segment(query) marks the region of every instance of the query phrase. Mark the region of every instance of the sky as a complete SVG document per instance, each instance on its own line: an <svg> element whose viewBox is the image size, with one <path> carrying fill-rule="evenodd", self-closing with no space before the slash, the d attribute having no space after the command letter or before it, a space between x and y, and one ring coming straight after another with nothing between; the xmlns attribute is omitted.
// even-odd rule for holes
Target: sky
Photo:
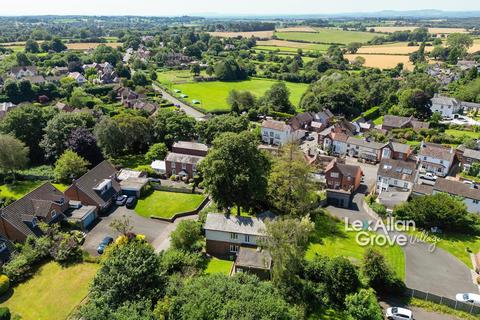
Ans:
<svg viewBox="0 0 480 320"><path fill-rule="evenodd" d="M185 15L220 14L227 15L232 14L245 15L302 14L324 14L354 12L367 12L387 10L404 10L437 9L449 11L471 11L480 10L480 0L462 0L458 1L448 0L329 0L199 0L69 0L0 0L0 16L12 15L125 15L172 16Z"/></svg>

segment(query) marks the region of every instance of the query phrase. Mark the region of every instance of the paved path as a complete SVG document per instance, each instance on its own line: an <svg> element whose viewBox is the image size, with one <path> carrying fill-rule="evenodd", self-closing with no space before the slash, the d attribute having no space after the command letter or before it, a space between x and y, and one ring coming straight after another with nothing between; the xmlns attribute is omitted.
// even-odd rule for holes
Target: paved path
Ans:
<svg viewBox="0 0 480 320"><path fill-rule="evenodd" d="M205 119L203 118L205 114L189 106L173 96L158 86L154 84L152 84L152 86L156 91L161 93L163 97L163 98L168 100L175 105L179 106L181 110L182 110L188 115L195 118L195 119L201 121Z"/></svg>
<svg viewBox="0 0 480 320"><path fill-rule="evenodd" d="M414 242L402 247L405 255L406 265L406 285L411 288L454 299L456 294L462 292L467 292L478 293L478 287L474 285L471 270L461 261L449 253L437 247L432 253L428 249L428 244L421 242ZM346 209L330 206L326 208L331 214L343 220L347 216L349 221L356 220L375 220L363 209L364 195L358 192L354 197L351 208Z"/></svg>

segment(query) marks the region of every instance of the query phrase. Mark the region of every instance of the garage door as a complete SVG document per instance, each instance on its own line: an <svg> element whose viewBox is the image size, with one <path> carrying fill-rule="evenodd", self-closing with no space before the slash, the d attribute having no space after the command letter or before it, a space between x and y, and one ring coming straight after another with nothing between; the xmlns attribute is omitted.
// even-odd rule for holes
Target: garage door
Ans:
<svg viewBox="0 0 480 320"><path fill-rule="evenodd" d="M95 212L91 212L84 220L83 223L83 227L86 228L87 228L94 222L95 218Z"/></svg>

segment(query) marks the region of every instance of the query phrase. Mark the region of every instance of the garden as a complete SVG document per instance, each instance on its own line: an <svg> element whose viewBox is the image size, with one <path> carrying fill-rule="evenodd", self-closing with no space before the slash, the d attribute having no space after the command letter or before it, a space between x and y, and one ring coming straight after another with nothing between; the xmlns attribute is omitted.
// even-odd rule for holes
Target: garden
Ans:
<svg viewBox="0 0 480 320"><path fill-rule="evenodd" d="M205 196L200 194L182 193L163 191L154 191L151 194L139 200L134 211L141 216L146 217L172 218L175 214L179 213L192 211L198 208L205 198Z"/></svg>

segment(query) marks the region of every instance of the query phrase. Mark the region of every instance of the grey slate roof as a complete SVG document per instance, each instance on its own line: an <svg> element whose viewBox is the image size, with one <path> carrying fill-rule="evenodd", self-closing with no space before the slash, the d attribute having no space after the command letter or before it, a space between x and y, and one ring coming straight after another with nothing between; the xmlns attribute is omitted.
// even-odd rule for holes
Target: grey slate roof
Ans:
<svg viewBox="0 0 480 320"><path fill-rule="evenodd" d="M377 172L377 176L387 177L399 180L406 181L413 183L415 179L416 175L416 163L412 161L406 161L394 159L382 159L379 165L378 171Z"/></svg>
<svg viewBox="0 0 480 320"><path fill-rule="evenodd" d="M463 156L469 158L476 159L480 159L480 151L466 148L465 149L463 153Z"/></svg>
<svg viewBox="0 0 480 320"><path fill-rule="evenodd" d="M394 152L404 153L408 153L410 150L410 146L408 144L404 144L396 142L391 142L391 144L393 148Z"/></svg>
<svg viewBox="0 0 480 320"><path fill-rule="evenodd" d="M200 161L204 159L204 157L197 156L170 152L167 156L165 160L166 161L178 163L195 164L195 165L199 163Z"/></svg>
<svg viewBox="0 0 480 320"><path fill-rule="evenodd" d="M208 146L204 144L195 142L181 141L180 141L173 144L173 148L178 148L203 151L208 151Z"/></svg>
<svg viewBox="0 0 480 320"><path fill-rule="evenodd" d="M435 191L448 193L452 195L455 195L476 200L480 200L480 189L474 188L473 185L465 184L461 182L457 181L450 180L442 178L437 178L437 179L433 188Z"/></svg>
<svg viewBox="0 0 480 320"><path fill-rule="evenodd" d="M372 142L367 141L355 138L356 137L349 137L347 141L348 144L364 147L373 149L378 150L382 149L383 147L387 145L386 143Z"/></svg>
<svg viewBox="0 0 480 320"><path fill-rule="evenodd" d="M452 164L455 153L452 148L437 144L423 142L420 148L420 150L419 154L421 157L426 156L432 157L438 159L448 161Z"/></svg>
<svg viewBox="0 0 480 320"><path fill-rule="evenodd" d="M270 254L267 250L263 250L259 248L241 246L238 253L236 258L235 265L239 267L261 269L266 270L270 270L272 265L272 258Z"/></svg>
<svg viewBox="0 0 480 320"><path fill-rule="evenodd" d="M206 230L226 232L262 236L264 235L265 225L265 217L264 219L253 217L248 217L232 215L217 214L213 213L208 213L204 228Z"/></svg>

